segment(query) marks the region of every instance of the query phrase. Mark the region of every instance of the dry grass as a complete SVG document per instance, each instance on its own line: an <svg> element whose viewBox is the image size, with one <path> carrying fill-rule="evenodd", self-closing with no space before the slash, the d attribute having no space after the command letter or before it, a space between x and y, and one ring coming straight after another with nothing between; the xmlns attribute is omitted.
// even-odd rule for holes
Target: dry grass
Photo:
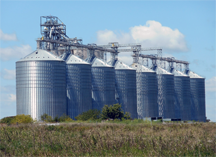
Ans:
<svg viewBox="0 0 216 157"><path fill-rule="evenodd" d="M30 125L8 126L0 126L0 156L216 156L216 125L212 123L179 124L143 124L145 123L132 125L133 124L95 123L83 123L79 124L75 123L70 123L66 124L63 124L59 126L42 126L35 124Z"/></svg>

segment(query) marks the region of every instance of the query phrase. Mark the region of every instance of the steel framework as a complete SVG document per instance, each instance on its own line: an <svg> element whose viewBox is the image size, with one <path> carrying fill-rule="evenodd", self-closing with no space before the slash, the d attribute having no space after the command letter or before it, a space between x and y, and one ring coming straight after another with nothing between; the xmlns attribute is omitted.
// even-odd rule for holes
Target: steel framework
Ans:
<svg viewBox="0 0 216 157"><path fill-rule="evenodd" d="M142 73L141 66L145 63L148 68L148 59L152 59L152 65L160 69L165 68L165 62L173 63L174 62L176 63L176 67L182 71L183 64L186 71L190 71L188 67L189 63L185 61L177 60L173 58L162 57L162 48L141 48L141 44L120 44L117 42L111 42L107 45L103 45L89 44L85 45L82 43L82 39L73 38L69 38L66 33L66 26L58 17L54 16L40 16L40 29L42 37L37 40L37 49L45 49L54 53L58 55L62 55L59 52L60 49L64 49L64 51L71 51L72 54L74 50L82 50L78 54L79 56L83 55L83 49L88 49L88 56L86 61L92 64L95 59L95 51L99 51L99 52L103 57L105 62L107 62L107 52L111 53L111 65L114 66L118 60L118 52L133 52L133 63L137 63L137 72L136 70L137 80L136 78L137 83L141 82ZM162 88L163 80L163 70L159 70L157 74L158 80L158 93L159 97L158 98L159 112L159 116L162 117L164 116L164 108L163 104L164 99L162 97L164 93ZM146 55L140 53L146 51L156 50L158 55ZM140 86L137 86L137 95L141 94L142 90ZM130 47L130 49L119 49L119 47ZM137 99L137 103L141 105L141 101ZM105 64L104 62L100 64ZM140 110L142 109L137 109Z"/></svg>

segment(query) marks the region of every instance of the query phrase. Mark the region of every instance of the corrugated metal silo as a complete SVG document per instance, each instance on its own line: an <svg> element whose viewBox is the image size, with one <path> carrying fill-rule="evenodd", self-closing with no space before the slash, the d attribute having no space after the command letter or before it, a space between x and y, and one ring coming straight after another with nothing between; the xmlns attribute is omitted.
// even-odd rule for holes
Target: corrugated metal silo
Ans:
<svg viewBox="0 0 216 157"><path fill-rule="evenodd" d="M133 63L131 68L135 68L137 72L137 108L138 118L141 119L148 117L158 117L158 109L157 98L158 94L157 77L156 72L142 65L139 65L135 63Z"/></svg>
<svg viewBox="0 0 216 157"><path fill-rule="evenodd" d="M77 57L76 56L71 54L67 59L66 61L67 79L67 114L73 119L80 114L91 109L92 109L92 92L91 73L91 65L88 63Z"/></svg>
<svg viewBox="0 0 216 157"><path fill-rule="evenodd" d="M105 63L101 60L95 57L91 63L92 63L92 91L93 105L93 109L97 109L100 110L102 109L104 105L112 105L116 103L115 98L115 72L114 67L111 66Z"/></svg>
<svg viewBox="0 0 216 157"><path fill-rule="evenodd" d="M189 76L188 76L181 72L175 69L171 70L171 71L174 75L174 80L175 98L175 118L180 119L184 121L189 120L191 120L191 109L190 92L190 80Z"/></svg>
<svg viewBox="0 0 216 157"><path fill-rule="evenodd" d="M66 66L64 61L58 57L45 50L39 49L28 55L22 59L16 62L16 82L17 104L17 114L31 115L32 118L39 120L41 116L45 113L53 117L63 115L66 111Z"/></svg>
<svg viewBox="0 0 216 157"><path fill-rule="evenodd" d="M115 66L115 77L116 85L117 99L119 103L121 105L124 112L129 112L131 116L132 119L137 118L138 118L137 113L137 102L136 83L136 70L132 68L120 61L116 61Z"/></svg>
<svg viewBox="0 0 216 157"><path fill-rule="evenodd" d="M175 118L175 114L174 97L174 75L164 69L156 66L152 68L154 69L152 70L156 71L157 75L158 87L158 99L159 117L166 118Z"/></svg>
<svg viewBox="0 0 216 157"><path fill-rule="evenodd" d="M206 120L206 115L205 98L205 78L202 77L195 73L191 71L186 71L186 73L189 77L190 75L190 84L191 100L192 120L200 121L205 122Z"/></svg>

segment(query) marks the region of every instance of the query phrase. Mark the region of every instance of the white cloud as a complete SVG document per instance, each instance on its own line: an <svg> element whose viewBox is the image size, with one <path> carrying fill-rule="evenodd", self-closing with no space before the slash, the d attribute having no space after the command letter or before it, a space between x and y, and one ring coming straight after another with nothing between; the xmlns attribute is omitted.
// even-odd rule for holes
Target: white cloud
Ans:
<svg viewBox="0 0 216 157"><path fill-rule="evenodd" d="M214 77L208 80L207 79L205 83L206 89L206 91L212 92L216 92L216 77Z"/></svg>
<svg viewBox="0 0 216 157"><path fill-rule="evenodd" d="M14 85L8 85L4 86L0 86L0 103L2 106L14 104L16 101L16 86Z"/></svg>
<svg viewBox="0 0 216 157"><path fill-rule="evenodd" d="M127 55L123 56L119 56L119 59L128 65L131 65L133 61L133 58L129 55L125 56Z"/></svg>
<svg viewBox="0 0 216 157"><path fill-rule="evenodd" d="M4 69L3 72L0 73L1 77L8 80L12 80L15 79L16 75L15 70Z"/></svg>
<svg viewBox="0 0 216 157"><path fill-rule="evenodd" d="M0 48L0 56L1 60L5 60L6 62L6 60L15 59L19 59L26 56L28 54L32 52L32 49L30 45L21 45L23 46L19 47L16 46L12 48L10 47L4 48Z"/></svg>
<svg viewBox="0 0 216 157"><path fill-rule="evenodd" d="M16 41L17 39L17 37L15 33L13 34L7 34L3 33L3 32L0 28L0 40L9 41Z"/></svg>
<svg viewBox="0 0 216 157"><path fill-rule="evenodd" d="M154 21L148 21L147 20L146 25L135 26L130 28L130 32L128 33L122 33L124 32L116 33L112 32L114 31L108 30L101 31L103 30L101 30L97 32L97 43L100 44L106 44L109 42L130 43L141 43L143 47L159 47L163 48L163 50L174 52L179 52L188 51L188 48L185 39L184 35L177 29L172 29L168 27L162 26L160 22Z"/></svg>
<svg viewBox="0 0 216 157"><path fill-rule="evenodd" d="M15 103L16 101L16 95L12 93L8 94L1 94L0 97L0 104L5 106L6 105L10 105Z"/></svg>
<svg viewBox="0 0 216 157"><path fill-rule="evenodd" d="M16 91L16 86L14 85L8 85L4 86L0 86L0 95L4 93L4 94L7 93L15 93Z"/></svg>
<svg viewBox="0 0 216 157"><path fill-rule="evenodd" d="M100 44L108 44L108 42L112 42L127 43L135 42L135 41L131 35L130 33L125 33L121 32L120 34L116 33L116 35L113 31L109 30L99 30L97 33L97 43Z"/></svg>
<svg viewBox="0 0 216 157"><path fill-rule="evenodd" d="M14 94L8 94L7 96L7 100L11 102L17 101L16 100L16 95Z"/></svg>

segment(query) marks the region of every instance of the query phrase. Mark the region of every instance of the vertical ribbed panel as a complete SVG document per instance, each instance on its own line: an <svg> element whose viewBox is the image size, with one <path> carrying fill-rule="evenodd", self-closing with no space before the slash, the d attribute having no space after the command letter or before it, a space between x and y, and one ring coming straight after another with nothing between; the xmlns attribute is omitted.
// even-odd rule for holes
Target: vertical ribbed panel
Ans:
<svg viewBox="0 0 216 157"><path fill-rule="evenodd" d="M132 119L137 118L137 103L136 86L136 71L134 70L115 70L116 88L118 96L119 102L121 105L124 112L129 112L131 116Z"/></svg>
<svg viewBox="0 0 216 157"><path fill-rule="evenodd" d="M41 116L45 113L53 117L63 115L66 111L66 69L65 62L61 61L17 61L16 64L16 83L17 105L17 114L31 115L32 118L39 120Z"/></svg>
<svg viewBox="0 0 216 157"><path fill-rule="evenodd" d="M93 105L93 109L97 109L100 110L102 109L104 105L111 105L115 104L115 72L113 67L92 67L92 89Z"/></svg>
<svg viewBox="0 0 216 157"><path fill-rule="evenodd" d="M162 99L161 100L161 106L158 106L159 108L162 107L162 114L159 114L159 117L168 118L175 118L175 114L174 99L174 75L165 74L161 74L161 79L157 74L158 82L158 87L160 87L162 92L158 92L158 98Z"/></svg>
<svg viewBox="0 0 216 157"><path fill-rule="evenodd" d="M158 91L157 80L157 76L155 72L142 72L139 75L138 73L136 74L141 76L138 77L140 78L137 82L137 88L140 88L140 93L137 93L137 100L140 102L137 107L140 111L138 111L138 117L142 119L142 118L149 117L158 117L158 106L157 101Z"/></svg>
<svg viewBox="0 0 216 157"><path fill-rule="evenodd" d="M191 109L190 92L190 79L189 77L181 76L175 76L174 79L175 97L175 118L179 118L184 121L187 120L191 120Z"/></svg>
<svg viewBox="0 0 216 157"><path fill-rule="evenodd" d="M204 122L206 121L206 117L205 102L205 79L203 78L190 78L190 84L191 96L192 112L193 112L192 116L192 120L200 121Z"/></svg>
<svg viewBox="0 0 216 157"><path fill-rule="evenodd" d="M67 104L67 113L73 120L77 116L83 112L87 111L91 109L92 109L92 96L91 87L92 89L91 80L91 65L89 64L68 64L66 65L67 69L67 95L68 99Z"/></svg>

